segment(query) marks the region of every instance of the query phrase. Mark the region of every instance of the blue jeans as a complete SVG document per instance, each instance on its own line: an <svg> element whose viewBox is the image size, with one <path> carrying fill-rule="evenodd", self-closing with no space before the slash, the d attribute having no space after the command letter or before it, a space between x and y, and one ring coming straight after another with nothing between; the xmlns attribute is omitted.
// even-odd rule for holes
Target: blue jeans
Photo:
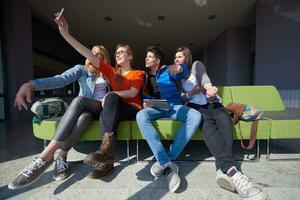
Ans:
<svg viewBox="0 0 300 200"><path fill-rule="evenodd" d="M147 108L140 110L137 114L137 122L142 134L148 143L155 157L161 166L163 166L168 163L172 160L176 159L184 148L195 132L199 125L201 121L201 114L197 110L181 105L176 105L171 109ZM178 129L172 145L171 144L168 153L163 146L159 134L151 122L161 118L170 118L174 120L182 121L182 124L179 129Z"/></svg>

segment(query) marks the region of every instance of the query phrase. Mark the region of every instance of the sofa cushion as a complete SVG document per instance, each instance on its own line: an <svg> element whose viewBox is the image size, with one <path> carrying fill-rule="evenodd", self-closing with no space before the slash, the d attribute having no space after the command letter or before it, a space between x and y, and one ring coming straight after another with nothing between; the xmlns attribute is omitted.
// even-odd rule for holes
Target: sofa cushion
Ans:
<svg viewBox="0 0 300 200"><path fill-rule="evenodd" d="M175 137L176 133L179 128L182 122L173 120L166 118L162 118L164 119L160 119L153 122L155 128L157 129L161 139L164 140L173 140ZM132 131L132 139L143 140L144 140L143 136L140 131L138 125L136 121L132 121L131 123ZM203 138L201 134L200 133L199 128L194 135L193 134L192 140L202 140Z"/></svg>
<svg viewBox="0 0 300 200"><path fill-rule="evenodd" d="M265 112L264 115L267 118L272 119L272 123L271 134L270 138L275 139L296 138L300 138L300 109L292 108L294 109L288 108L284 111L281 111Z"/></svg>
<svg viewBox="0 0 300 200"><path fill-rule="evenodd" d="M264 120L259 120L257 131L257 139L267 139L270 137L271 131L271 122L270 120L262 119ZM251 130L252 122L238 121L240 122L236 125L236 129L241 129L239 130L243 133L242 134L243 139L249 139ZM239 132L240 131L236 131L236 133L238 134L234 135L234 139L241 139Z"/></svg>
<svg viewBox="0 0 300 200"><path fill-rule="evenodd" d="M44 120L39 124L33 124L33 132L35 136L35 137L46 140L52 140L59 122L60 118L52 118L50 119ZM85 141L95 141L100 140L100 131L99 122L97 121L93 121L89 126L85 132L81 135L80 140ZM117 140L127 140L131 139L131 123L128 121L124 121L119 124L118 129Z"/></svg>
<svg viewBox="0 0 300 200"><path fill-rule="evenodd" d="M232 98L233 102L237 103L248 104L254 105L264 111L282 111L286 108L285 107L277 90L274 86L231 86ZM228 104L223 104L226 105Z"/></svg>
<svg viewBox="0 0 300 200"><path fill-rule="evenodd" d="M223 104L224 105L226 105L232 102L233 102L231 92L231 88L228 86L219 86L218 89L218 93L221 98L222 98Z"/></svg>

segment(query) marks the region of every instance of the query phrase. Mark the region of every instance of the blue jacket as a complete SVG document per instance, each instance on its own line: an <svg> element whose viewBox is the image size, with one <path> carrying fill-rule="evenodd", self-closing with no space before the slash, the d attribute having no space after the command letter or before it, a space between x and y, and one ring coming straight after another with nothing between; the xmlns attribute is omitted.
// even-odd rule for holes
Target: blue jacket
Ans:
<svg viewBox="0 0 300 200"><path fill-rule="evenodd" d="M95 84L96 80L96 76L88 71L84 68L84 65L75 65L75 66L69 69L62 73L62 74L51 77L32 80L32 82L36 84L36 89L34 90L48 90L52 89L61 88L73 82L78 81L80 88L80 90L78 96L82 96L91 98L93 94Z"/></svg>
<svg viewBox="0 0 300 200"><path fill-rule="evenodd" d="M158 83L159 87L160 95L161 99L166 99L170 106L177 105L182 105L183 103L180 92L177 86L175 81L177 80L181 82L181 81L189 75L189 71L187 66L183 64L179 65L183 68L183 72L182 73L174 74L168 74L167 69L171 66L166 66L161 68L157 71L156 78L156 82Z"/></svg>

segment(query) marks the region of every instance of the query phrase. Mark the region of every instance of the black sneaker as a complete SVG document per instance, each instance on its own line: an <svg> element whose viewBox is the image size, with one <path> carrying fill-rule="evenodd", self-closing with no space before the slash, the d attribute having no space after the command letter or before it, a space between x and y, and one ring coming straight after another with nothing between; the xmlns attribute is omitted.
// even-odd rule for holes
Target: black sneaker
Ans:
<svg viewBox="0 0 300 200"><path fill-rule="evenodd" d="M67 159L60 156L55 160L55 165L53 173L53 178L58 181L67 178L68 174L68 166L66 160Z"/></svg>
<svg viewBox="0 0 300 200"><path fill-rule="evenodd" d="M37 180L48 167L52 164L53 160L54 159L52 159L48 161L43 159L39 157L37 157L28 165L16 176L14 180L13 180L9 183L8 188L12 190L17 189L19 189L30 185Z"/></svg>

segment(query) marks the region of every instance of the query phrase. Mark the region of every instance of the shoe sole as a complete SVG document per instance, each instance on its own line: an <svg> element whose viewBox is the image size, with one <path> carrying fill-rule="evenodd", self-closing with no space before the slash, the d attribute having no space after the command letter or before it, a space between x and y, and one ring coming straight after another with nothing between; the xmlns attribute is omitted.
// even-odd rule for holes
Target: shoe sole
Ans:
<svg viewBox="0 0 300 200"><path fill-rule="evenodd" d="M83 162L86 164L92 165L104 163L105 164L111 164L117 161L114 159L100 160L94 161L96 160L88 160L84 159Z"/></svg>
<svg viewBox="0 0 300 200"><path fill-rule="evenodd" d="M266 200L267 198L267 196L262 192L260 193L255 196L247 198L243 198L243 200Z"/></svg>
<svg viewBox="0 0 300 200"><path fill-rule="evenodd" d="M55 177L53 174L53 179L57 181L60 181L65 179L69 176L68 175L67 173L66 175L62 177L60 176Z"/></svg>
<svg viewBox="0 0 300 200"><path fill-rule="evenodd" d="M180 177L178 182L177 180L177 183L170 189L169 190L170 192L175 193L178 188L179 188L181 181Z"/></svg>
<svg viewBox="0 0 300 200"><path fill-rule="evenodd" d="M91 176L89 173L87 177L93 179L100 179L107 176L112 174L114 170L114 167L113 169L105 174L106 175L100 176Z"/></svg>
<svg viewBox="0 0 300 200"><path fill-rule="evenodd" d="M21 189L29 186L36 182L43 174L52 164L53 162L52 160L52 163L46 168L45 169L37 178L30 182L24 185L17 187L19 186L13 186L9 184L8 187L10 190Z"/></svg>
<svg viewBox="0 0 300 200"><path fill-rule="evenodd" d="M230 191L233 192L235 191L235 189L234 185L230 184L225 178L218 178L216 181L217 184L222 188Z"/></svg>

